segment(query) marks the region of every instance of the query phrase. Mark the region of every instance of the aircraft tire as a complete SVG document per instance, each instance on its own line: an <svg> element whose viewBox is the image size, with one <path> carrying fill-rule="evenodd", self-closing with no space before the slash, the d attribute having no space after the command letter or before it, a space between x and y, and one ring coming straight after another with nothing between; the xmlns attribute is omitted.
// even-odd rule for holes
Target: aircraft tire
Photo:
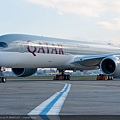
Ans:
<svg viewBox="0 0 120 120"><path fill-rule="evenodd" d="M111 80L113 80L113 76L111 76Z"/></svg>
<svg viewBox="0 0 120 120"><path fill-rule="evenodd" d="M8 80L4 77L2 77L1 80L2 83L4 83Z"/></svg>
<svg viewBox="0 0 120 120"><path fill-rule="evenodd" d="M70 75L67 75L67 80L70 80Z"/></svg>
<svg viewBox="0 0 120 120"><path fill-rule="evenodd" d="M113 76L108 76L108 80L113 80Z"/></svg>
<svg viewBox="0 0 120 120"><path fill-rule="evenodd" d="M65 78L62 80L67 80L67 76L66 75L62 76Z"/></svg>

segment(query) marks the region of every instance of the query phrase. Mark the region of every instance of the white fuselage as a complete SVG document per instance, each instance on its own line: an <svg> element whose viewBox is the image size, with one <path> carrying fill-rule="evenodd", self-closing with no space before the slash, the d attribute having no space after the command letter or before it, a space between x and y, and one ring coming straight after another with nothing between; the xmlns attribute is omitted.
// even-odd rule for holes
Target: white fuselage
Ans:
<svg viewBox="0 0 120 120"><path fill-rule="evenodd" d="M5 36L1 36L0 38L0 42L4 42L8 44L8 47L2 48L1 46L0 57L0 66L8 67L13 68L50 68L69 69L74 69L75 67L75 65L71 64L75 59L73 58L78 57L83 58L83 57L92 55L92 56L96 55L111 54L117 54L120 52L120 48L116 47L112 45L107 45L91 43L87 43L78 41L70 40L59 39L43 37L26 35L7 35ZM83 68L78 68L81 69L85 69L84 66L79 66Z"/></svg>

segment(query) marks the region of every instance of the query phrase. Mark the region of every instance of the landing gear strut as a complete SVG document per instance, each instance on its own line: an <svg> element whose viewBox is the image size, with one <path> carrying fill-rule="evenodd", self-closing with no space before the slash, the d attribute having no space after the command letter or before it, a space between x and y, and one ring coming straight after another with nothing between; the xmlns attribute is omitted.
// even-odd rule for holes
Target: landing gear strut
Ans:
<svg viewBox="0 0 120 120"><path fill-rule="evenodd" d="M5 83L7 80L5 76L4 78L3 71L5 70L0 67L0 83Z"/></svg>
<svg viewBox="0 0 120 120"><path fill-rule="evenodd" d="M58 75L54 76L53 80L70 80L70 75L66 75L64 72L66 71L63 70L59 70L59 73L61 74L56 74Z"/></svg>

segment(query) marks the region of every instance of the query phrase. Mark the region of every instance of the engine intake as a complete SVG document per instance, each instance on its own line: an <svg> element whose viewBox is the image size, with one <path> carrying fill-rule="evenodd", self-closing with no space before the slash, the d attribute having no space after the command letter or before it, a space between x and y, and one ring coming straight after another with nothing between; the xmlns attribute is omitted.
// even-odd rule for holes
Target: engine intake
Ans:
<svg viewBox="0 0 120 120"><path fill-rule="evenodd" d="M13 73L18 77L25 77L33 75L35 72L36 74L37 68L12 68Z"/></svg>
<svg viewBox="0 0 120 120"><path fill-rule="evenodd" d="M104 58L101 62L100 67L101 71L105 74L109 76L119 76L120 74L120 59L117 57L112 56L110 57Z"/></svg>

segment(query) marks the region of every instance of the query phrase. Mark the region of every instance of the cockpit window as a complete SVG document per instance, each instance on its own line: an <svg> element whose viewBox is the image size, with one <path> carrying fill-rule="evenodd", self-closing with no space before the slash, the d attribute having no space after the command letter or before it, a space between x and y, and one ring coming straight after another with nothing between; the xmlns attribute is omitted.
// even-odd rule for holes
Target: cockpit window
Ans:
<svg viewBox="0 0 120 120"><path fill-rule="evenodd" d="M9 46L4 42L0 42L0 47L1 47L5 48Z"/></svg>

